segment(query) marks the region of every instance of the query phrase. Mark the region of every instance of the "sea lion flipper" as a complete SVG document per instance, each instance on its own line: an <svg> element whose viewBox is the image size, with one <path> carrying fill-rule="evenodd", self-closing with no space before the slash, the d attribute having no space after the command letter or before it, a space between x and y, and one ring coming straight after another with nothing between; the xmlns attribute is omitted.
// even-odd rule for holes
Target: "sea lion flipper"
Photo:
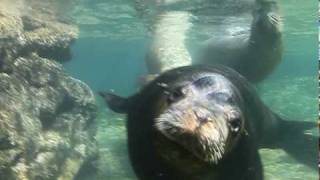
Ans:
<svg viewBox="0 0 320 180"><path fill-rule="evenodd" d="M287 134L289 133L290 135L293 131L295 134L299 133L303 133L303 131L313 129L311 128L316 128L317 126L316 122L306 121L301 121L285 120L281 120L283 119L279 120L279 129L284 129L288 130L283 132L283 133Z"/></svg>
<svg viewBox="0 0 320 180"><path fill-rule="evenodd" d="M97 93L105 100L105 101L109 108L115 112L120 113L127 113L128 109L129 109L128 100L127 98L124 98L114 94L110 92L103 92L101 91Z"/></svg>
<svg viewBox="0 0 320 180"><path fill-rule="evenodd" d="M315 147L318 142L318 137L312 133L305 131L313 128L317 128L317 123L310 121L298 121L280 120L280 128L282 128L282 132L280 140L277 145L277 147L282 149L299 162L308 166L316 170L317 170L317 166L313 166L316 162L315 155L317 154L317 150ZM303 149L303 151L300 150Z"/></svg>
<svg viewBox="0 0 320 180"><path fill-rule="evenodd" d="M277 126L273 128L269 134L274 134L275 136L270 136L272 138L265 138L260 145L260 147L269 148L283 148L282 146L287 139L292 139L293 135L299 137L309 133L305 132L314 128L317 128L317 124L315 122L307 121L287 120L281 119L283 118L278 117L277 124ZM276 137L277 141L273 141L275 137Z"/></svg>

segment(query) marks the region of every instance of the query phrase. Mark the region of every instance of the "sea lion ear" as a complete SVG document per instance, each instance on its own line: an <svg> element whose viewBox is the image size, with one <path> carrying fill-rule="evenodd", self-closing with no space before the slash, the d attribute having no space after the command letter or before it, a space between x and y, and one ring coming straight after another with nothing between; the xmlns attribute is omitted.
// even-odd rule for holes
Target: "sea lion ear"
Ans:
<svg viewBox="0 0 320 180"><path fill-rule="evenodd" d="M100 92L102 91L98 92L101 97L105 100L105 102L112 111L119 113L127 113L129 108L129 106L128 99L126 98L121 97L110 92Z"/></svg>

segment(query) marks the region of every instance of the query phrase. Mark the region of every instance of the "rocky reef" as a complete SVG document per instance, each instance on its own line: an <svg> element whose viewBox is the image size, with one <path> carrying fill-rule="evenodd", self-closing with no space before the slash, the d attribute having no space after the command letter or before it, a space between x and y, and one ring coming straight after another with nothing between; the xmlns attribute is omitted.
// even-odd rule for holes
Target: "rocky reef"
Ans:
<svg viewBox="0 0 320 180"><path fill-rule="evenodd" d="M65 73L60 62L71 59L70 46L77 37L78 29L61 16L58 6L52 1L41 2L22 0L13 1L9 0L1 0L0 5L0 179L12 180L57 179L61 180L82 179L94 169L98 153L95 137L96 131L96 114L97 110L93 93L87 85Z"/></svg>
<svg viewBox="0 0 320 180"><path fill-rule="evenodd" d="M70 49L70 45L78 36L78 28L69 23L67 19L58 7L58 3L54 3L48 0L43 2L38 0L18 0L15 2L8 0L2 0L0 3L0 45L8 48L15 57L20 56L24 56L33 52L35 52L42 57L56 60L60 62L70 60L71 56ZM57 1L61 4L63 2Z"/></svg>

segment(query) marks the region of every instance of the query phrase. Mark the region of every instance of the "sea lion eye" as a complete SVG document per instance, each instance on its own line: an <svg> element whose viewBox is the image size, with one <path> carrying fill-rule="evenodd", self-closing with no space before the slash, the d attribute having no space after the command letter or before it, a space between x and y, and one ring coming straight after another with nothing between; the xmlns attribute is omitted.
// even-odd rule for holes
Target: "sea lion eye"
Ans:
<svg viewBox="0 0 320 180"><path fill-rule="evenodd" d="M169 94L167 100L170 105L171 103L179 101L180 99L184 97L184 93L182 92L181 88L178 88L176 89L170 93Z"/></svg>
<svg viewBox="0 0 320 180"><path fill-rule="evenodd" d="M229 121L229 127L232 133L238 133L240 131L241 125L241 119L239 118L235 118L230 120Z"/></svg>

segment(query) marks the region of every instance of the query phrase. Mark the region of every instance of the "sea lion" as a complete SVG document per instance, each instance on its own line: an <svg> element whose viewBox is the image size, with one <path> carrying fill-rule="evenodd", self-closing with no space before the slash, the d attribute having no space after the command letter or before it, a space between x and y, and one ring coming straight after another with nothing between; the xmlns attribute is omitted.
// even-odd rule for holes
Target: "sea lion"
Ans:
<svg viewBox="0 0 320 180"><path fill-rule="evenodd" d="M283 49L282 44L282 24L277 3L273 1L265 1L261 0L256 2L255 8L253 11L253 19L249 32L245 31L232 34L226 34L222 36L217 36L212 38L206 42L202 52L198 63L207 64L221 64L232 68L254 83L260 82L264 79L275 69L282 59L282 53ZM235 29L232 25L230 29Z"/></svg>
<svg viewBox="0 0 320 180"><path fill-rule="evenodd" d="M282 25L277 3L271 0L202 0L196 1L174 0L165 0L161 1L155 0L148 1L144 0L135 0L137 12L149 22L147 25L152 34L150 45L145 59L149 75L159 74L167 70L183 66L194 64L219 64L231 67L247 78L250 82L258 82L266 78L275 68L281 60L282 54L282 46L281 33ZM189 39L202 39L204 35L206 40L201 47L188 48ZM189 31L205 31L197 27L205 27L209 31L200 33L194 37L190 37Z"/></svg>
<svg viewBox="0 0 320 180"><path fill-rule="evenodd" d="M266 107L248 81L237 72L229 68L221 66L210 67L198 66L185 66L168 71L162 74L136 94L128 98L123 98L111 93L99 92L113 111L127 114L127 124L129 156L134 169L140 180L174 180L179 179L194 180L198 179L227 180L263 180L263 171L257 147L262 144L270 144L281 134L281 130L286 122Z"/></svg>

